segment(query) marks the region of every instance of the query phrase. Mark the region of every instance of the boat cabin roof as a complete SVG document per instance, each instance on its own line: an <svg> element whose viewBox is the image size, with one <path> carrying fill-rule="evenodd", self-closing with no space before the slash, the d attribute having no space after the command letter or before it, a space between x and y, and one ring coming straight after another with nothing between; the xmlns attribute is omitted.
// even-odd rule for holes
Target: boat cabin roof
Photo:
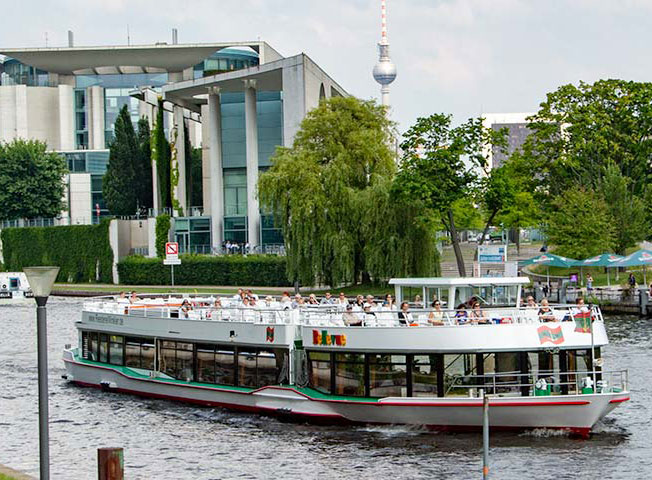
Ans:
<svg viewBox="0 0 652 480"><path fill-rule="evenodd" d="M525 285L530 283L529 277L437 277L428 277L426 278L395 278L389 280L389 285L413 287L435 287L468 286L502 286Z"/></svg>

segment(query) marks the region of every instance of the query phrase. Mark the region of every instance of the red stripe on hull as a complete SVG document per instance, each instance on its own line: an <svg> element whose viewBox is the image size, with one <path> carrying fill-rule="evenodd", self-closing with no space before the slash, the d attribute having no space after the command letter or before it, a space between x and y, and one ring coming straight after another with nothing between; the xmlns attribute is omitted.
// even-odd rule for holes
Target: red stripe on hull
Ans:
<svg viewBox="0 0 652 480"><path fill-rule="evenodd" d="M627 397L623 398L610 400L609 404L610 403L620 403L625 402L630 400L630 397Z"/></svg>

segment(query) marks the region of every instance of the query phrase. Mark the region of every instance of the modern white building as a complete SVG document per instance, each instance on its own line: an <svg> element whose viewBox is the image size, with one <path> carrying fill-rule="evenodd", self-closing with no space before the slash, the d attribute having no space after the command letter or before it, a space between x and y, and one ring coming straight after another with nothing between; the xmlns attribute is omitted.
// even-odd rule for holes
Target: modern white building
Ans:
<svg viewBox="0 0 652 480"><path fill-rule="evenodd" d="M302 118L324 98L347 93L304 53L285 58L264 41L200 44L165 44L130 46L0 49L0 102L0 141L10 141L15 138L39 139L46 142L51 150L62 152L67 158L70 171L68 178L66 223L91 223L108 213L102 199L102 177L106 170L115 120L122 105L128 105L134 124L143 115L153 121L160 96L164 101L166 131L174 136L178 157L183 159L184 131L188 133L191 145L202 148L203 205L192 205L185 189L187 173L183 161L179 163L179 181L175 191L185 216L175 220L175 235L183 251L205 251L218 248L227 240L261 247L281 243L280 230L274 227L272 216L261 212L256 193L258 174L270 166L269 159L277 146L291 145ZM158 212L156 174L154 165L154 211Z"/></svg>

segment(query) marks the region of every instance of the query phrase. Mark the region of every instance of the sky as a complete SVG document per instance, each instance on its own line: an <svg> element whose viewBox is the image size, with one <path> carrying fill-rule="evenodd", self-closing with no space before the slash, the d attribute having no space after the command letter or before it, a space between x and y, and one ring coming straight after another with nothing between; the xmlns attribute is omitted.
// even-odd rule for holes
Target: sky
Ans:
<svg viewBox="0 0 652 480"><path fill-rule="evenodd" d="M592 82L601 78L618 78L641 81L652 81L652 63L650 59L652 0L387 0L388 34L392 57L399 73L391 88L392 118L403 132L419 117L441 112L452 114L456 124L483 113L534 112L548 93L567 83ZM349 93L362 98L380 98L379 85L374 82L371 72L377 60L377 43L380 37L380 0L57 0L23 0L3 9L0 45L4 47L34 47L47 46L67 46L67 29L74 30L76 46L126 44L129 30L131 44L150 44L159 41L171 42L171 28L178 28L180 43L264 40L286 57L304 52L315 61Z"/></svg>

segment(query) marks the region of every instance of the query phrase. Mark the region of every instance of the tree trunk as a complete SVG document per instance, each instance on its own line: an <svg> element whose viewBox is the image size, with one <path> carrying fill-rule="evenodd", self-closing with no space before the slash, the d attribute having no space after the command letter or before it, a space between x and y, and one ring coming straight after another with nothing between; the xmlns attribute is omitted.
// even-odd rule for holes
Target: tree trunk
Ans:
<svg viewBox="0 0 652 480"><path fill-rule="evenodd" d="M449 231L451 235L451 239L456 258L459 273L460 277L466 277L466 274L464 260L460 246L459 241L458 235L455 227L452 209L449 209L448 212Z"/></svg>
<svg viewBox="0 0 652 480"><path fill-rule="evenodd" d="M516 231L516 239L517 255L520 255L520 227L516 227L515 229Z"/></svg>
<svg viewBox="0 0 652 480"><path fill-rule="evenodd" d="M486 224L481 238L478 244L481 245L485 242L484 241L488 234L488 231L495 216L497 214L497 210L494 210L491 214Z"/></svg>

